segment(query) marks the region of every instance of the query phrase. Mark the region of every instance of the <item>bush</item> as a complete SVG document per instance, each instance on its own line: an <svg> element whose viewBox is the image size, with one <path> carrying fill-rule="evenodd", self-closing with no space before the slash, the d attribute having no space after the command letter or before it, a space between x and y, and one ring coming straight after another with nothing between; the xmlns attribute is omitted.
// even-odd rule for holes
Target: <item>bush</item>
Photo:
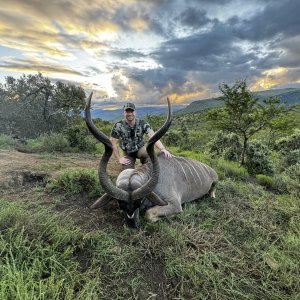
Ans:
<svg viewBox="0 0 300 300"><path fill-rule="evenodd" d="M62 133L53 133L51 134L43 134L38 138L37 139L37 144L40 144L43 151L50 152L66 152L70 151L70 146L68 141Z"/></svg>
<svg viewBox="0 0 300 300"><path fill-rule="evenodd" d="M12 138L11 136L3 134L0 134L0 148L3 149L10 149L14 148L17 144L17 141Z"/></svg>
<svg viewBox="0 0 300 300"><path fill-rule="evenodd" d="M300 131L295 131L297 132L292 135L281 139L275 144L275 150L279 151L280 158L281 162L281 168L284 169L287 167L294 165L300 162Z"/></svg>
<svg viewBox="0 0 300 300"><path fill-rule="evenodd" d="M97 141L93 136L89 134L88 130L85 124L81 123L83 124L80 124L74 125L65 130L65 135L71 147L80 150L78 151L83 151L92 152L95 150L95 146L97 142Z"/></svg>
<svg viewBox="0 0 300 300"><path fill-rule="evenodd" d="M79 194L84 192L88 193L89 197L93 198L99 196L101 193L101 187L99 181L98 174L97 170L91 169L83 169L79 170L78 169L74 170L69 170L62 173L58 178L51 181L49 185L52 189L57 191L62 192L67 196Z"/></svg>
<svg viewBox="0 0 300 300"><path fill-rule="evenodd" d="M300 149L300 130L297 130L295 133L289 136L282 138L276 142L275 146L275 150L281 151L284 152L288 152L291 150L295 150Z"/></svg>
<svg viewBox="0 0 300 300"><path fill-rule="evenodd" d="M274 176L274 187L280 191L280 192L285 193L295 194L296 196L300 196L300 180L299 182L300 174L300 163L295 164L297 165L293 165L286 169L282 174Z"/></svg>
<svg viewBox="0 0 300 300"><path fill-rule="evenodd" d="M246 153L246 158L245 165L248 170L249 174L262 174L269 175L274 173L272 172L274 172L272 163L270 159L270 152L267 146L266 146L259 141L254 140L250 143Z"/></svg>
<svg viewBox="0 0 300 300"><path fill-rule="evenodd" d="M210 153L211 153L215 156L221 156L225 158L226 159L231 160L238 161L241 155L241 152L242 146L239 140L239 137L235 134L226 134L223 132L218 132L218 133L214 139L208 145Z"/></svg>
<svg viewBox="0 0 300 300"><path fill-rule="evenodd" d="M182 138L179 132L180 131L173 130L169 130L165 135L163 139L164 143L168 146L180 146L181 142L181 138Z"/></svg>

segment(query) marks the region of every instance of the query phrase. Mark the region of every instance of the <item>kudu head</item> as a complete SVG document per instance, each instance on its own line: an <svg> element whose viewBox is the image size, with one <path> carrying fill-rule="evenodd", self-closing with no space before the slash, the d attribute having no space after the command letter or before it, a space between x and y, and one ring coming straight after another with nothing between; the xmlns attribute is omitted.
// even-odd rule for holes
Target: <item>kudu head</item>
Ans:
<svg viewBox="0 0 300 300"><path fill-rule="evenodd" d="M105 192L103 196L96 201L91 207L92 209L102 207L113 199L118 200L120 208L126 212L128 219L132 219L139 208L143 199L146 197L155 205L167 205L167 203L156 195L153 191L158 181L159 173L159 164L154 149L155 144L167 131L171 125L172 115L170 102L167 97L168 107L168 115L166 121L162 126L148 141L146 148L152 164L152 170L150 178L144 185L135 190L123 190L113 185L107 173L107 164L113 152L112 144L109 138L94 125L91 117L90 106L91 105L92 93L91 93L86 102L85 113L85 118L87 126L91 133L105 146L105 150L99 165L99 178L101 186Z"/></svg>

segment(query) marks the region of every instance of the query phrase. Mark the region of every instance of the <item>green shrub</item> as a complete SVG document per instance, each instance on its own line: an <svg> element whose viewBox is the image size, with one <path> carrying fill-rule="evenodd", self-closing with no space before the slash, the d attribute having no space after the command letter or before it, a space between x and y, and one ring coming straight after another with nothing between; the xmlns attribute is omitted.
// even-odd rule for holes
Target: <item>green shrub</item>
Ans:
<svg viewBox="0 0 300 300"><path fill-rule="evenodd" d="M282 153L281 158L281 162L282 168L285 168L296 164L300 162L300 149L294 149L296 150L291 150L284 153Z"/></svg>
<svg viewBox="0 0 300 300"><path fill-rule="evenodd" d="M16 140L14 140L11 136L3 134L0 134L0 148L3 149L10 149L14 148L17 144Z"/></svg>
<svg viewBox="0 0 300 300"><path fill-rule="evenodd" d="M256 178L260 184L267 187L271 187L273 184L273 178L270 176L262 174L258 174L257 173Z"/></svg>
<svg viewBox="0 0 300 300"><path fill-rule="evenodd" d="M274 173L272 172L274 172L272 163L270 159L270 151L267 146L258 141L255 140L250 143L248 148L246 152L246 158L245 165L248 170L249 174L264 174L269 175Z"/></svg>
<svg viewBox="0 0 300 300"><path fill-rule="evenodd" d="M70 151L70 146L68 141L62 133L52 133L50 134L43 134L38 137L35 142L38 147L41 146L41 150L48 152L66 152Z"/></svg>
<svg viewBox="0 0 300 300"><path fill-rule="evenodd" d="M210 153L215 156L221 156L225 158L225 159L237 161L239 160L241 153L242 146L239 140L239 137L235 134L226 134L223 132L218 132L218 133L215 137L208 145Z"/></svg>
<svg viewBox="0 0 300 300"><path fill-rule="evenodd" d="M43 144L43 136L40 136L40 137L33 139L28 139L27 142L27 147L33 149L40 149L42 152Z"/></svg>
<svg viewBox="0 0 300 300"><path fill-rule="evenodd" d="M190 130L189 133L189 142L188 140L189 146L189 150L197 150L204 149L205 147L205 135L207 135L207 132L205 132L197 130Z"/></svg>
<svg viewBox="0 0 300 300"><path fill-rule="evenodd" d="M285 193L296 194L294 195L300 196L300 179L299 181L300 175L300 163L295 164L297 165L293 165L289 167L283 172L274 176L274 187L280 191L280 192Z"/></svg>
<svg viewBox="0 0 300 300"><path fill-rule="evenodd" d="M90 135L86 125L83 123L79 124L77 124L70 127L65 130L64 133L71 147L79 150L80 151L92 152L95 150L95 146L97 142L97 140L91 135Z"/></svg>
<svg viewBox="0 0 300 300"><path fill-rule="evenodd" d="M280 166L282 170L289 166L294 165L300 162L300 129L293 134L293 135L283 138L276 142L275 146L275 150L279 151L279 154L281 162L281 166Z"/></svg>
<svg viewBox="0 0 300 300"><path fill-rule="evenodd" d="M293 134L291 135L280 139L276 142L275 146L275 150L281 151L284 152L288 152L292 150L295 150L300 149L300 130L298 130Z"/></svg>
<svg viewBox="0 0 300 300"><path fill-rule="evenodd" d="M164 143L168 146L179 146L180 144L181 139L181 135L180 135L179 131L175 130L169 130L165 135L163 139Z"/></svg>
<svg viewBox="0 0 300 300"><path fill-rule="evenodd" d="M82 170L73 169L62 172L58 178L51 181L49 185L53 190L59 191L63 193L67 196L78 194L85 192L88 193L89 197L93 198L101 194L101 187L99 181L98 174L97 170L91 169L80 169Z"/></svg>

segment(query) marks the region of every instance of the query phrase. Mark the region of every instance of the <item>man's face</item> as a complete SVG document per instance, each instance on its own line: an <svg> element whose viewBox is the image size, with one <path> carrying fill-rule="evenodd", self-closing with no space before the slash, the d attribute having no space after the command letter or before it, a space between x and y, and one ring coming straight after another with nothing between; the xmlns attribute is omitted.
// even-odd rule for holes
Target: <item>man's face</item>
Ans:
<svg viewBox="0 0 300 300"><path fill-rule="evenodd" d="M131 109L127 109L125 110L124 111L124 115L126 120L128 121L132 121L134 120L136 115L136 111L135 111Z"/></svg>

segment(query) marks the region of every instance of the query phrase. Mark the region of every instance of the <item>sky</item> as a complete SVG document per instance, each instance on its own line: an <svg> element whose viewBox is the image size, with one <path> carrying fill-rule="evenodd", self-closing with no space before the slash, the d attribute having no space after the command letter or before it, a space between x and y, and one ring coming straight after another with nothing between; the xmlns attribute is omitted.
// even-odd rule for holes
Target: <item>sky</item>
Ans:
<svg viewBox="0 0 300 300"><path fill-rule="evenodd" d="M165 103L167 95L174 104L188 104L194 101L218 96L220 83L232 84L237 80L246 79L251 91L257 91L275 88L300 87L300 0L105 0L0 0L0 83L4 83L6 76L19 77L40 72L54 82L59 80L82 86L87 93L94 91L93 101L104 106L119 106L127 102L133 102L138 105L157 105Z"/></svg>

